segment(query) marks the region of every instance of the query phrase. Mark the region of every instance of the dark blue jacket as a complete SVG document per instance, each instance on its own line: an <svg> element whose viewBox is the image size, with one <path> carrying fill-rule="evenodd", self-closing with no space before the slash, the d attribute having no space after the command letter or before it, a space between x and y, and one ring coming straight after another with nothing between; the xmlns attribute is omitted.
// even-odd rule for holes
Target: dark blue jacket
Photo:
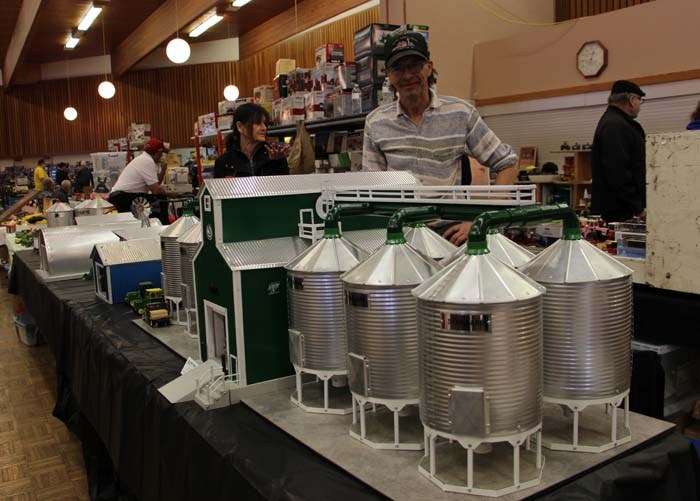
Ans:
<svg viewBox="0 0 700 501"><path fill-rule="evenodd" d="M697 119L692 121L687 125L687 130L700 130L700 119Z"/></svg>

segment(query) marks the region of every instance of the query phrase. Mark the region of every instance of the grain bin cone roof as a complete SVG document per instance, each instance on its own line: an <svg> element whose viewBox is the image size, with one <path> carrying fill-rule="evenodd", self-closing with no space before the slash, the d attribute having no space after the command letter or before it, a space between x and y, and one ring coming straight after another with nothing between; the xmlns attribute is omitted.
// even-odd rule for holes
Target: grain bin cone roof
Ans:
<svg viewBox="0 0 700 501"><path fill-rule="evenodd" d="M535 255L514 242L504 235L500 233L489 233L487 236L487 245L492 255L514 268L519 268L533 259Z"/></svg>
<svg viewBox="0 0 700 501"><path fill-rule="evenodd" d="M177 242L181 244L197 244L202 242L202 225L201 221L194 224L190 229L186 231L179 237L178 236Z"/></svg>
<svg viewBox="0 0 700 501"><path fill-rule="evenodd" d="M536 282L557 284L591 282L611 280L632 275L633 271L609 255L583 239L569 240L561 239L542 252L519 270Z"/></svg>
<svg viewBox="0 0 700 501"><path fill-rule="evenodd" d="M345 238L339 236L331 238L323 237L309 248L290 261L285 267L289 271L308 273L325 273L346 272L355 266L361 261L368 257L368 253Z"/></svg>
<svg viewBox="0 0 700 501"><path fill-rule="evenodd" d="M48 213L58 213L73 212L74 209L68 204L60 202L56 202L48 208L45 212Z"/></svg>
<svg viewBox="0 0 700 501"><path fill-rule="evenodd" d="M195 216L182 216L176 221L160 233L161 238L165 237L178 238L190 230L193 226L199 222L199 219Z"/></svg>
<svg viewBox="0 0 700 501"><path fill-rule="evenodd" d="M104 199L100 198L94 198L96 199L91 199L83 201L74 208L79 209L100 209L105 210L114 208L113 204Z"/></svg>
<svg viewBox="0 0 700 501"><path fill-rule="evenodd" d="M492 304L516 302L531 299L545 293L545 288L504 263L490 253L475 255L464 255L452 264L435 275L413 290L412 294L422 300L454 304Z"/></svg>
<svg viewBox="0 0 700 501"><path fill-rule="evenodd" d="M456 246L423 224L409 228L406 232L406 241L415 249L432 259L439 260L447 258L454 254Z"/></svg>
<svg viewBox="0 0 700 501"><path fill-rule="evenodd" d="M406 243L387 244L379 248L368 258L340 277L346 283L361 286L414 286L422 283L443 268L440 264L417 251Z"/></svg>

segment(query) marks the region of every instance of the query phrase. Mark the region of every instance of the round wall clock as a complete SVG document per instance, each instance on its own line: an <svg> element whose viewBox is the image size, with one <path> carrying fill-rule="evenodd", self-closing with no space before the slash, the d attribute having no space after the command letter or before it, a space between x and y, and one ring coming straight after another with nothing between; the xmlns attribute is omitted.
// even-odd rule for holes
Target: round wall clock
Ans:
<svg viewBox="0 0 700 501"><path fill-rule="evenodd" d="M607 65L607 48L599 41L588 41L582 45L577 54L577 69L584 77L589 78L596 77L600 75Z"/></svg>

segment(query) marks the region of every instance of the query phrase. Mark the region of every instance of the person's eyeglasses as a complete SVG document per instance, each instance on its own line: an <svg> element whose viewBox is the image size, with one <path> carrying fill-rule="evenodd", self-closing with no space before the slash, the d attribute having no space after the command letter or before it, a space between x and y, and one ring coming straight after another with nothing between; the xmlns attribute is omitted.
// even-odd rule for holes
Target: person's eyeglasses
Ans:
<svg viewBox="0 0 700 501"><path fill-rule="evenodd" d="M398 63L393 65L388 69L388 73L395 75L403 74L405 71L409 71L411 73L418 73L422 68L425 65L426 61L420 60L416 60L403 63Z"/></svg>
<svg viewBox="0 0 700 501"><path fill-rule="evenodd" d="M641 104L645 102L645 98L640 96L636 94L632 94L632 97L634 97L638 99L640 103Z"/></svg>

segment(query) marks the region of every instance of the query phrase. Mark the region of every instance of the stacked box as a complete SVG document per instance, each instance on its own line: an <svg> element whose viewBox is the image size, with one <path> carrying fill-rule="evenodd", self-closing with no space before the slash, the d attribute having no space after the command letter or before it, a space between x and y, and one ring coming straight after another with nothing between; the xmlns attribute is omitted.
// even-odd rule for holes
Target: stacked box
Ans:
<svg viewBox="0 0 700 501"><path fill-rule="evenodd" d="M255 103L261 104L264 103L272 103L274 100L274 89L272 85L262 85L254 88L254 97Z"/></svg>
<svg viewBox="0 0 700 501"><path fill-rule="evenodd" d="M115 152L119 151L119 139L108 139L108 149L107 151L111 152Z"/></svg>
<svg viewBox="0 0 700 501"><path fill-rule="evenodd" d="M331 107L333 113L332 117L340 117L350 115L352 114L352 91L342 90L344 91L338 91L330 95L329 99L332 104ZM327 109L330 103L327 100Z"/></svg>
<svg viewBox="0 0 700 501"><path fill-rule="evenodd" d="M127 138L125 137L121 137L123 138L119 138L119 151L126 151L127 149Z"/></svg>
<svg viewBox="0 0 700 501"><path fill-rule="evenodd" d="M373 23L355 32L354 37L354 51L356 59L360 57L372 54L384 56L384 38L393 31L399 28L399 25Z"/></svg>
<svg viewBox="0 0 700 501"><path fill-rule="evenodd" d="M403 31L417 33L421 34L425 38L426 42L429 42L429 27L425 25L409 24L404 24L399 27L398 30Z"/></svg>
<svg viewBox="0 0 700 501"><path fill-rule="evenodd" d="M198 130L200 135L215 133L217 129L216 113L209 113L208 114L202 115L198 117Z"/></svg>
<svg viewBox="0 0 700 501"><path fill-rule="evenodd" d="M144 143L148 141L151 137L151 124L142 124L132 123L129 128L128 137L130 143Z"/></svg>
<svg viewBox="0 0 700 501"><path fill-rule="evenodd" d="M273 80L273 102L279 99L288 97L288 88L287 84L288 80L288 74L277 74Z"/></svg>
<svg viewBox="0 0 700 501"><path fill-rule="evenodd" d="M217 107L218 115L224 115L233 113L235 109L235 102L233 101L224 100L219 102Z"/></svg>
<svg viewBox="0 0 700 501"><path fill-rule="evenodd" d="M335 72L335 80L337 87L338 87L344 90L351 89L356 81L356 64L353 62L348 62L336 66L334 70Z"/></svg>
<svg viewBox="0 0 700 501"><path fill-rule="evenodd" d="M318 68L325 63L330 63L339 64L344 62L344 43L328 43L317 48L315 52L315 61Z"/></svg>
<svg viewBox="0 0 700 501"><path fill-rule="evenodd" d="M287 86L288 90L288 96L290 96L296 92L307 92L313 90L313 83L311 75L311 70L302 68L297 68L288 74Z"/></svg>
<svg viewBox="0 0 700 501"><path fill-rule="evenodd" d="M272 104L272 108L271 115L272 119L275 124L281 124L282 114L282 110L283 98L279 98L274 100Z"/></svg>
<svg viewBox="0 0 700 501"><path fill-rule="evenodd" d="M385 78L385 60L383 56L371 55L356 59L356 80L361 86L369 83L382 84Z"/></svg>
<svg viewBox="0 0 700 501"><path fill-rule="evenodd" d="M285 75L292 71L296 68L296 59L277 59L275 67L275 75Z"/></svg>
<svg viewBox="0 0 700 501"><path fill-rule="evenodd" d="M233 109L236 109L241 106L241 105L246 104L254 103L255 101L253 97L246 97L242 98L239 98L235 100L235 108Z"/></svg>
<svg viewBox="0 0 700 501"><path fill-rule="evenodd" d="M220 131L224 130L228 130L232 129L233 123L233 115L229 114L224 115L219 115L217 118L217 127Z"/></svg>
<svg viewBox="0 0 700 501"><path fill-rule="evenodd" d="M326 94L322 91L312 91L305 94L306 120L316 120L325 118L325 110Z"/></svg>
<svg viewBox="0 0 700 501"><path fill-rule="evenodd" d="M325 63L313 70L312 70L311 74L313 81L313 91L324 91L334 89L336 85L336 76L335 69L336 65L331 63Z"/></svg>
<svg viewBox="0 0 700 501"><path fill-rule="evenodd" d="M291 124L305 119L305 93L295 93L282 100L281 116L280 123L283 124Z"/></svg>
<svg viewBox="0 0 700 501"><path fill-rule="evenodd" d="M370 111L377 107L379 104L380 97L382 88L381 84L368 83L364 85L360 85L360 89L362 94L362 112L365 113Z"/></svg>

